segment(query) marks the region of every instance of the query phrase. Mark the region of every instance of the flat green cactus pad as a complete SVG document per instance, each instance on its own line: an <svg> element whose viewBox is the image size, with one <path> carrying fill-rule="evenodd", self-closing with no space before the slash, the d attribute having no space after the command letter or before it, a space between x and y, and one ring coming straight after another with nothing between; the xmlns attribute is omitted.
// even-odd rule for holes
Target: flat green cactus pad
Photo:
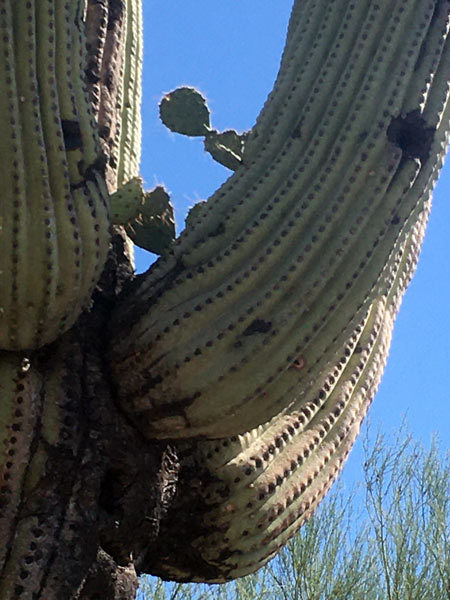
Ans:
<svg viewBox="0 0 450 600"><path fill-rule="evenodd" d="M137 177L132 179L119 189L116 193L111 195L110 200L111 219L114 224L123 226L127 234L136 245L156 254L162 254L171 244L175 237L175 226L173 210L168 193L163 186L158 186L150 192L144 192L141 178Z"/></svg>
<svg viewBox="0 0 450 600"><path fill-rule="evenodd" d="M125 226L126 232L136 245L159 255L163 254L172 243L175 237L175 225L173 209L169 199L169 196L164 187L158 186L153 190L145 194L143 209L138 218L132 221Z"/></svg>
<svg viewBox="0 0 450 600"><path fill-rule="evenodd" d="M215 160L231 170L236 170L242 164L242 160L244 148L244 141L247 134L239 134L234 130L227 130L220 133L214 130L207 133L205 139L205 148Z"/></svg>
<svg viewBox="0 0 450 600"><path fill-rule="evenodd" d="M160 104L160 117L164 124L171 130L175 132L190 136L204 136L210 128L210 112L206 104L206 100L198 91L191 87L181 87L166 95L162 100Z"/></svg>

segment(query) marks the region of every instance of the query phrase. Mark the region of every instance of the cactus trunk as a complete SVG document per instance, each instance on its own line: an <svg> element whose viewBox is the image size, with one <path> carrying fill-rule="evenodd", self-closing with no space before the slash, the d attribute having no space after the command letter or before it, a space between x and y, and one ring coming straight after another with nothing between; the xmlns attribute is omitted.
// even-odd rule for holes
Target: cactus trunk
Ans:
<svg viewBox="0 0 450 600"><path fill-rule="evenodd" d="M5 181L0 203L0 467L0 598L132 599L140 571L179 581L222 582L250 573L264 565L309 518L341 470L377 388L385 366L395 317L416 265L431 204L432 191L443 163L449 137L450 4L442 0L362 1L295 0L277 82L251 131L244 135L211 129L205 98L187 86L164 97L159 109L167 124L183 134L204 135L206 150L236 172L206 201L190 212L184 233L173 243L173 214L164 188L145 193L139 176L142 33L141 0L0 0L1 45L0 84L1 155ZM163 255L145 275L134 277L130 239Z"/></svg>

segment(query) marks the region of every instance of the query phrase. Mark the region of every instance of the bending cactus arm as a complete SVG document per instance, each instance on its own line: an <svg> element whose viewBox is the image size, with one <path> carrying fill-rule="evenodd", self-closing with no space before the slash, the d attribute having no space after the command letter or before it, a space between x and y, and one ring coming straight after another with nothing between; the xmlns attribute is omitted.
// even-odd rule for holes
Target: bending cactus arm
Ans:
<svg viewBox="0 0 450 600"><path fill-rule="evenodd" d="M172 250L132 287L132 294L125 294L114 315L110 361L122 406L147 436L163 438L224 437L247 431L289 407L294 395L309 387L379 296L381 283L389 273L392 249L409 235L412 214L419 215L437 178L447 144L449 117L447 105L450 48L447 40L449 5L443 2L360 3L296 3L276 85L246 143L242 167L196 212ZM301 356L309 369L292 369ZM120 331L131 331L125 338Z"/></svg>
<svg viewBox="0 0 450 600"><path fill-rule="evenodd" d="M394 320L404 291L414 272L430 207L429 203L411 230L405 243L397 245L392 254L390 275L384 282L383 291L331 362L319 375L309 389L292 396L289 408L264 425L242 435L213 441L184 442L179 445L181 461L180 490L163 525L161 551L157 553L151 548L140 567L143 571L154 573L166 579L219 583L254 572L272 558L285 543L311 515L338 475L358 434L361 423L375 394L383 372L389 348ZM189 521L183 518L189 506L201 506L202 510L192 513Z"/></svg>

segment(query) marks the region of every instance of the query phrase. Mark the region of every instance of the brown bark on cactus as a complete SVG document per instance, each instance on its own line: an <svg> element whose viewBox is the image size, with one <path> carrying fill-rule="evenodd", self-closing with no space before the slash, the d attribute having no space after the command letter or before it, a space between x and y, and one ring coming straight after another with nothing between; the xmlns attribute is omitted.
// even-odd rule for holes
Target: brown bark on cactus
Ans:
<svg viewBox="0 0 450 600"><path fill-rule="evenodd" d="M175 453L166 444L150 443L131 427L116 408L104 363L105 339L103 334L115 294L130 273L129 264L124 259L124 242L120 236L115 236L114 246L91 311L83 316L72 330L55 343L30 354L0 353L0 360L9 362L16 371L14 400L9 413L14 417L6 428L2 428L2 442L7 458L0 466L3 482L0 492L0 592L2 600L36 598L48 600L63 598L121 600L133 599L137 588L136 564L158 533L159 523L172 498L178 467ZM0 387L3 403L6 399L4 388Z"/></svg>
<svg viewBox="0 0 450 600"><path fill-rule="evenodd" d="M242 187L237 198L225 191L193 216L178 249L149 274L134 281L124 235L115 233L108 260L89 307L72 329L47 346L27 352L0 352L0 433L1 437L0 538L0 595L2 600L25 599L131 600L135 596L138 572L147 571L178 580L220 581L239 576L261 565L312 511L340 469L380 377L388 347L393 318L415 264L428 209L432 185L441 166L448 135L448 70L450 55L447 38L450 6L440 0L401 2L392 10L391 2L370 3L369 12L362 3L295 1L284 62L278 85L249 140L247 163L228 186ZM149 312L153 320L166 317L161 299L176 295L184 281L208 271L209 285L217 287L219 277L209 276L210 261L226 234L231 253L245 240L247 224L231 216L225 227L217 226L211 205L221 214L239 212L248 185L257 187L262 208L265 185L279 188L270 178L271 167L285 169L293 146L295 161L309 120L296 121L304 98L278 91L296 83L296 52L310 44L316 25L337 36L341 25L351 32L345 42L352 49L364 23L379 32L375 40L361 42L361 53L375 80L380 76L378 64L384 64L382 40L392 15L392 33L398 44L393 56L416 61L399 69L398 89L407 89L402 112L386 114L367 156L363 153L354 177L373 159L373 170L399 171L402 188L385 227L373 245L393 242L374 274L366 277L370 292L336 330L326 322L320 349L327 357L322 362L300 352L287 356L279 393L283 409L269 424L261 424L253 410L244 428L239 418L231 418L224 429L210 432L207 418L197 430L184 422L184 412L192 400L181 387L175 401L150 407L162 424L154 441L150 423L136 419L134 391L146 412L149 390L159 385L158 375L177 366L160 353L153 362L146 327ZM139 43L126 36L130 13L139 32L138 0L86 0L87 61L86 78L107 161L105 177L111 192L116 190L119 172L133 176L138 154L135 146L123 157L122 132L129 147L134 139L124 121L124 79L131 81L139 71ZM259 337L273 334L273 321L252 314L234 341L233 351L258 347ZM362 74L345 68L346 54L332 53L329 64L317 44L310 59L344 68L343 80L361 84ZM142 324L143 335L136 341L128 324ZM200 410L203 415L215 398L213 387ZM269 210L255 216L267 224L278 199ZM192 358L204 369L208 360L194 350ZM310 30L298 25L311 10ZM417 184L424 193L418 199L408 192ZM276 234L269 232L275 242L267 255L278 253ZM361 150L349 147L350 163ZM62 0L49 0L50 5L70 6ZM137 373L120 373L134 363ZM247 517L256 527L242 530ZM214 442L189 438L209 435ZM248 224L258 237L258 222ZM112 314L121 319L109 328ZM365 184L373 188L370 169ZM388 189L400 184L384 180ZM123 52L135 53L129 62ZM325 98L312 97L318 106ZM280 238L290 238L281 227ZM405 72L412 73L408 88ZM280 197L292 193L280 188ZM330 347L343 352L337 358ZM190 337L186 325L181 336ZM186 528L181 539L177 527ZM387 216L371 215L381 222Z"/></svg>

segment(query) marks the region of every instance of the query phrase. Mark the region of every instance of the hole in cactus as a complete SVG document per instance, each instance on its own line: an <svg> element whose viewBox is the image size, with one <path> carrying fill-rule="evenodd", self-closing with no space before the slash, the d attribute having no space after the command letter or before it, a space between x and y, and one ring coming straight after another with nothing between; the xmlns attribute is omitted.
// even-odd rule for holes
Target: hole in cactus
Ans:
<svg viewBox="0 0 450 600"><path fill-rule="evenodd" d="M77 121L66 120L62 120L61 124L63 133L64 143L66 151L71 151L80 148L82 144L82 140L80 126Z"/></svg>
<svg viewBox="0 0 450 600"><path fill-rule="evenodd" d="M399 116L393 119L387 130L387 139L397 145L403 151L405 158L419 158L423 164L428 158L435 130L427 126L418 109L410 112L404 117Z"/></svg>

